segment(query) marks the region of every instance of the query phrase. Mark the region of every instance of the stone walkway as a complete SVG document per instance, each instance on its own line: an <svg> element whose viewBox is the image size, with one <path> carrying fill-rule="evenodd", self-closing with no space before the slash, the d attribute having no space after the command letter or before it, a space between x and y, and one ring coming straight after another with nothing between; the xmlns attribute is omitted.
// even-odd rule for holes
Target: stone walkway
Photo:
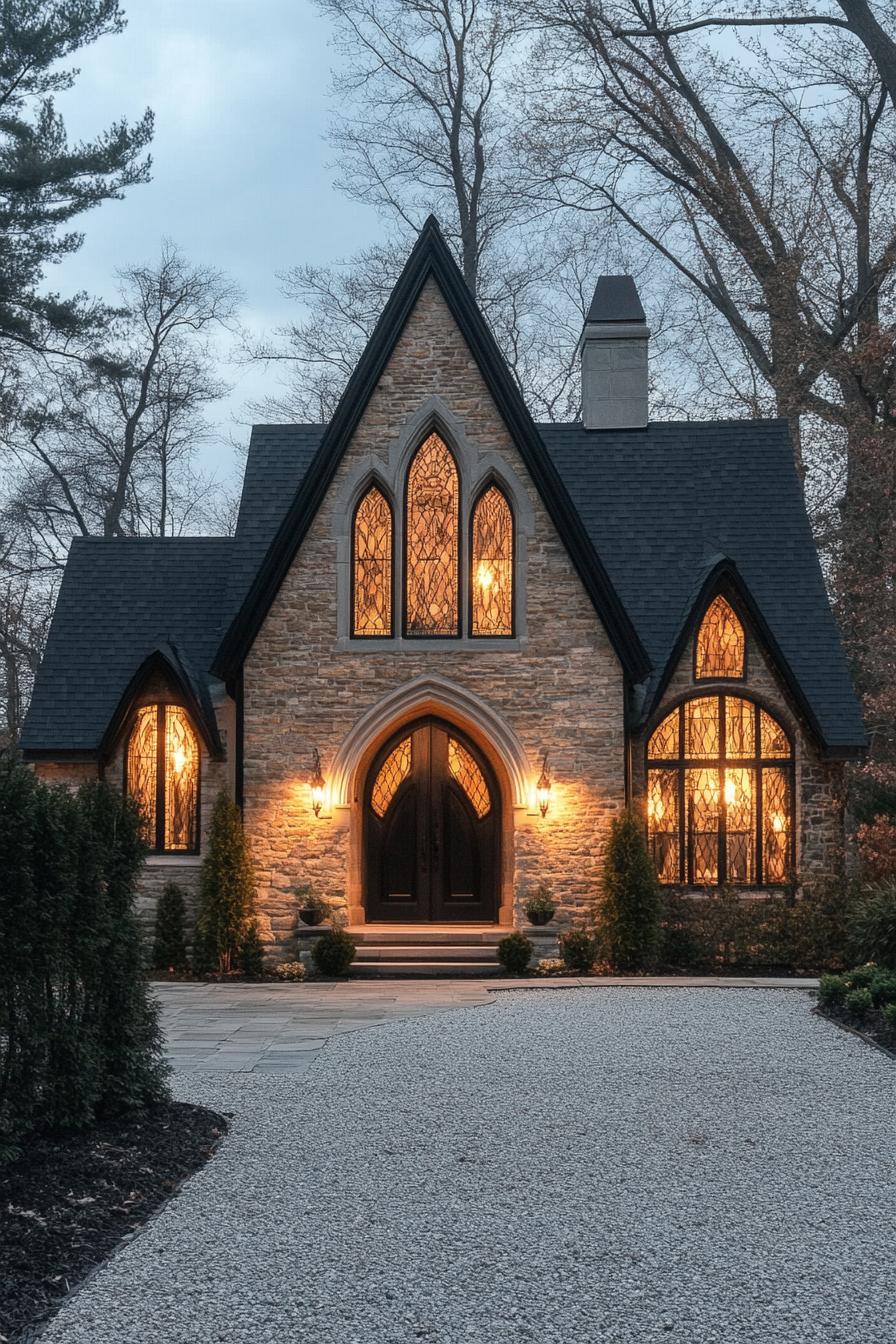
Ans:
<svg viewBox="0 0 896 1344"><path fill-rule="evenodd" d="M327 1041L342 1034L461 1007L493 1003L497 994L518 988L541 993L588 987L668 988L684 985L695 988L813 988L815 980L779 980L660 977L621 978L593 979L420 980L409 982L312 982L305 984L234 985L183 983L158 983L154 987L160 1001L170 1057L178 1072L217 1073L289 1073L306 1071Z"/></svg>

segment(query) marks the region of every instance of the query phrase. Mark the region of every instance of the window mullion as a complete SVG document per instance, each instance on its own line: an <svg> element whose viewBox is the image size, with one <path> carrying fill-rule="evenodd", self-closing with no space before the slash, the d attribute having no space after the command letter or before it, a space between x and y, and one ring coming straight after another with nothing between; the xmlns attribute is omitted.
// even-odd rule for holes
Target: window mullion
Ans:
<svg viewBox="0 0 896 1344"><path fill-rule="evenodd" d="M718 762L719 806L717 849L718 871L718 886L724 886L727 880L727 805L725 793L727 780L726 701L725 696L719 696L719 758Z"/></svg>

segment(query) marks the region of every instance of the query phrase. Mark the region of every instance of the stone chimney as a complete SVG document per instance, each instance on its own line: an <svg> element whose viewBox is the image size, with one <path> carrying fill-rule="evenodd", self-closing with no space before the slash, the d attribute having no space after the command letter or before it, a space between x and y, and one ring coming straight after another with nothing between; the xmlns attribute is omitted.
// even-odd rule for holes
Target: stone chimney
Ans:
<svg viewBox="0 0 896 1344"><path fill-rule="evenodd" d="M578 347L581 360L583 423L586 429L645 428L648 420L648 341L650 334L634 280L630 275L599 277Z"/></svg>

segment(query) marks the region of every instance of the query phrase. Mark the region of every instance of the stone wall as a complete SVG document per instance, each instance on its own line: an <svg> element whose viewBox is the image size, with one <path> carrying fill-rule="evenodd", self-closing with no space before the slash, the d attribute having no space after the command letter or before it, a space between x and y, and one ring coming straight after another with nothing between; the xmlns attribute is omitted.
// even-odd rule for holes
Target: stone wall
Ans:
<svg viewBox="0 0 896 1344"><path fill-rule="evenodd" d="M823 760L810 734L802 723L779 678L773 670L755 634L747 623L745 630L747 645L747 676L743 682L695 682L693 674L693 638L689 641L664 695L661 708L653 718L656 724L682 695L719 692L737 696L741 687L760 701L787 728L795 744L796 814L796 853L797 873L800 881L811 881L840 876L843 872L845 849L843 802L844 792L844 771L842 763ZM632 741L632 764L633 792L638 799L644 798L646 733Z"/></svg>
<svg viewBox="0 0 896 1344"><path fill-rule="evenodd" d="M310 811L308 785L314 748L319 750L325 777L351 725L381 699L415 677L437 674L475 694L511 727L525 748L533 786L546 750L553 782L551 808L545 820L503 799L512 820L505 837L504 920L520 922L518 898L538 882L551 882L565 922L590 905L597 891L609 823L624 803L623 677L619 662L438 289L431 280L425 287L362 418L327 495L262 626L244 669L244 812L259 873L259 903L271 948L284 951L295 925L294 885L307 882L324 895L342 889L356 913L360 905L358 796L364 780L356 779L350 808L316 820ZM435 394L446 404L474 452L498 454L524 484L535 522L527 547L527 636L513 647L478 647L474 641L423 647L413 641L352 645L338 639L336 564L340 520L332 516L354 469L371 454L386 467L390 449L407 421ZM475 723L459 722L486 749ZM385 720L375 738L382 740L394 726Z"/></svg>

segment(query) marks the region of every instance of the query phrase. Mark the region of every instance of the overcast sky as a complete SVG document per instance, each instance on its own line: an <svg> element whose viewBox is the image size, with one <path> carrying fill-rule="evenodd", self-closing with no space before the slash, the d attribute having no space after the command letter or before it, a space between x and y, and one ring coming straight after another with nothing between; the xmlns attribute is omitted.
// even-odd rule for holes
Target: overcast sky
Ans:
<svg viewBox="0 0 896 1344"><path fill-rule="evenodd" d="M95 135L122 115L135 120L148 105L156 115L151 183L132 188L123 201L106 203L80 219L85 236L83 248L46 277L54 288L115 298L115 268L155 257L163 235L172 238L191 259L227 270L246 293L244 321L254 331L268 330L296 314L279 293L275 273L300 262L327 262L349 254L380 236L374 213L339 196L331 187L330 148L324 140L330 108L329 83L333 53L328 44L329 29L307 0L122 0L129 23L123 35L104 38L78 55L81 76L59 100L71 137ZM274 376L252 367L230 370L238 386L217 415L225 429L246 402L275 389ZM220 447L206 454L227 463L230 455Z"/></svg>

